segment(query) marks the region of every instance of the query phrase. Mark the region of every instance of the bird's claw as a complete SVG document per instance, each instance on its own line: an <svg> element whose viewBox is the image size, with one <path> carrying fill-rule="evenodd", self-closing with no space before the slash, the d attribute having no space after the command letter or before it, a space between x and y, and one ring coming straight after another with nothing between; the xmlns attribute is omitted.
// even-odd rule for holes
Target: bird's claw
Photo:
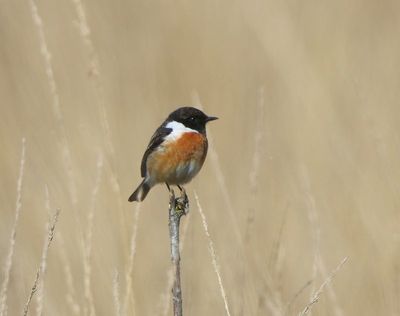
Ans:
<svg viewBox="0 0 400 316"><path fill-rule="evenodd" d="M189 212L189 201L188 197L184 188L178 187L181 191L181 195L180 196L176 198L173 189L170 189L169 194L170 192L170 207L174 208L177 216L182 217L180 216L187 215Z"/></svg>

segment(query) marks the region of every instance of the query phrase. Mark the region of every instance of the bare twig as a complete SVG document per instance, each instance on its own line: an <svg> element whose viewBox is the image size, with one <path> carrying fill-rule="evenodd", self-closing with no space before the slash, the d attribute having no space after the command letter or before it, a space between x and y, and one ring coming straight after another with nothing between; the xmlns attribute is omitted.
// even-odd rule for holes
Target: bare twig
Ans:
<svg viewBox="0 0 400 316"><path fill-rule="evenodd" d="M59 212L60 214L60 209L57 209L53 217L51 224L49 222L48 225L48 230L47 241L45 246L43 250L42 257L36 276L35 280L31 289L31 291L27 301L25 305L23 315L26 316L28 313L31 300L38 288L39 280L43 280L44 275L46 267L46 262L49 249L54 236L55 227L58 220Z"/></svg>
<svg viewBox="0 0 400 316"><path fill-rule="evenodd" d="M197 193L195 191L195 197L197 204L198 209L201 216L204 229L209 245L209 251L211 255L213 267L218 279L218 282L221 293L222 298L223 298L225 310L227 315L230 316L230 312L228 304L227 298L223 284L221 274L219 270L219 266L217 262L217 258L213 242L210 235L205 215L201 207Z"/></svg>
<svg viewBox="0 0 400 316"><path fill-rule="evenodd" d="M172 189L170 192L169 215L169 228L171 251L171 259L174 269L174 282L172 290L172 296L173 304L174 316L183 316L182 301L182 295L180 273L180 258L179 235L179 226L181 217L189 212L189 202L186 194L184 191L181 197L175 198L174 192Z"/></svg>
<svg viewBox="0 0 400 316"><path fill-rule="evenodd" d="M341 268L345 263L349 257L345 257L339 264L331 273L325 280L321 285L317 291L316 291L311 300L306 306L303 310L303 311L299 313L299 316L301 316L305 315L312 309L313 305L319 301L320 296L322 293L325 287L330 284L333 278L334 278Z"/></svg>
<svg viewBox="0 0 400 316"><path fill-rule="evenodd" d="M10 245L8 255L7 254L4 270L4 277L1 288L0 295L0 316L7 315L7 292L13 260L14 251L16 239L16 231L19 220L20 213L22 206L22 188L24 171L25 161L25 138L22 138L22 148L20 164L18 181L17 182L17 195L16 204L15 217L10 240Z"/></svg>
<svg viewBox="0 0 400 316"><path fill-rule="evenodd" d="M174 280L173 273L173 267L171 266L169 270L168 268L167 275L167 281L166 288L164 293L162 293L160 300L160 306L162 306L160 311L162 316L167 316L170 309L171 301L171 296L172 294L170 289L172 288ZM180 241L180 252L182 252L184 248L186 236L189 224L190 218L189 216L184 222L181 230Z"/></svg>

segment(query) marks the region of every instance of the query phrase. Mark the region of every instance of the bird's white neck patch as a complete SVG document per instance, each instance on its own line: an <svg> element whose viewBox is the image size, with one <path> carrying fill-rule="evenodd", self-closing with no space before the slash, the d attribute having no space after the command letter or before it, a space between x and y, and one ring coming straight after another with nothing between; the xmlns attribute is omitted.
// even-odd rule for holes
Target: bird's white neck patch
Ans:
<svg viewBox="0 0 400 316"><path fill-rule="evenodd" d="M175 121L170 121L166 126L166 128L171 128L172 130L170 134L164 139L169 140L174 140L179 138L185 133L199 133L198 131L187 127L183 124L179 122Z"/></svg>

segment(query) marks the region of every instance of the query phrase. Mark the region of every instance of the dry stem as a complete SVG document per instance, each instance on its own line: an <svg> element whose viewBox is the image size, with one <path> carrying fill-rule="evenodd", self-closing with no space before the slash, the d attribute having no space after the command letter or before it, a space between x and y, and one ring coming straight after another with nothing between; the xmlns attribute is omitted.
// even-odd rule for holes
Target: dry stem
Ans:
<svg viewBox="0 0 400 316"><path fill-rule="evenodd" d="M37 289L36 302L37 300L36 309L36 315L38 316L42 316L43 312L44 296L44 277L42 277L38 282ZM47 184L45 186L45 208L47 212L48 218L48 222L46 228L46 232L48 232L50 228L51 211L50 200L50 195L49 190ZM47 259L48 248L47 247L48 239L46 238L43 245L42 252L41 265L42 263L42 276L46 273L47 265L46 261Z"/></svg>
<svg viewBox="0 0 400 316"><path fill-rule="evenodd" d="M117 316L121 316L121 311L120 292L120 288L119 275L118 270L115 270L113 279L112 284L113 282L113 299L115 308L115 312Z"/></svg>
<svg viewBox="0 0 400 316"><path fill-rule="evenodd" d="M168 269L167 274L167 282L165 292L162 294L160 299L162 308L161 311L161 315L163 316L167 316L170 309L171 297L172 294L170 290L172 288L174 280L173 274L174 270L172 266ZM180 252L182 252L184 248L185 241L187 233L190 217L188 217L186 221L184 223L180 232Z"/></svg>
<svg viewBox="0 0 400 316"><path fill-rule="evenodd" d="M300 314L299 312L299 316L303 316L310 312L314 304L317 303L325 287L329 285L338 272L345 263L349 257L345 257L339 264L331 273L328 277L321 285L317 291L316 291L311 300L306 306Z"/></svg>
<svg viewBox="0 0 400 316"><path fill-rule="evenodd" d="M180 273L180 259L179 236L179 226L181 217L189 212L189 202L186 194L184 191L181 197L175 198L174 190L170 190L169 217L169 231L170 235L171 255L171 259L174 269L174 282L172 290L172 296L173 304L174 316L183 316L182 303L182 295Z"/></svg>
<svg viewBox="0 0 400 316"><path fill-rule="evenodd" d="M141 209L139 203L137 203L134 215L134 225L132 231L130 246L130 251L128 265L125 277L126 282L125 295L123 301L123 315L128 316L128 300L130 299L132 303L132 307L134 310L134 297L132 294L132 285L133 281L132 276L134 265L134 261L136 253L136 244L138 228L139 218Z"/></svg>
<svg viewBox="0 0 400 316"><path fill-rule="evenodd" d="M74 281L74 277L73 277L71 264L67 255L65 242L63 236L59 230L57 236L60 247L58 247L60 258L63 263L63 268L65 279L65 283L67 287L67 292L65 296L67 304L71 311L69 315L81 315L81 308L78 301L76 287Z"/></svg>
<svg viewBox="0 0 400 316"><path fill-rule="evenodd" d="M84 271L84 296L86 303L84 311L84 315L94 316L96 314L95 310L94 301L91 285L92 266L91 265L92 252L93 232L94 218L97 198L102 178L103 168L103 154L99 152L97 160L97 172L96 177L95 184L92 191L92 196L91 207L88 214L87 225L87 231L86 236L83 247L84 255L83 265Z"/></svg>
<svg viewBox="0 0 400 316"><path fill-rule="evenodd" d="M53 110L61 133L62 157L67 176L72 204L76 206L78 200L77 197L76 184L73 176L72 163L72 157L69 145L61 106L60 97L58 91L58 87L56 83L51 57L44 30L44 24L39 12L36 2L34 0L30 0L29 2L33 20L38 32L40 47L40 51L43 57L45 65L45 70L53 102Z"/></svg>
<svg viewBox="0 0 400 316"><path fill-rule="evenodd" d="M20 212L22 207L22 188L24 171L25 159L25 137L22 140L22 150L20 164L19 175L17 185L17 197L15 214L15 218L12 230L10 241L10 246L8 254L6 258L5 266L4 271L4 278L1 286L0 297L0 316L7 315L7 291L10 278L12 264L13 262L14 251L16 239L16 233L17 225L19 221Z"/></svg>
<svg viewBox="0 0 400 316"><path fill-rule="evenodd" d="M56 224L58 220L59 212L60 214L60 209L57 209L52 221L51 226L49 222L48 228L48 232L47 241L43 251L41 262L39 266L33 286L32 286L30 294L26 303L24 309L23 315L25 316L28 314L30 303L32 299L33 296L37 290L38 289L39 281L42 280L45 272L47 256L50 245L54 237L54 233Z"/></svg>
<svg viewBox="0 0 400 316"><path fill-rule="evenodd" d="M213 242L210 235L206 218L204 213L201 207L197 193L195 191L195 197L197 204L198 209L200 214L202 218L203 227L209 244L209 250L212 260L213 267L215 272L217 276L219 286L224 303L225 310L227 315L230 316L230 312L226 294L222 281L222 279L219 267L217 260L217 257Z"/></svg>

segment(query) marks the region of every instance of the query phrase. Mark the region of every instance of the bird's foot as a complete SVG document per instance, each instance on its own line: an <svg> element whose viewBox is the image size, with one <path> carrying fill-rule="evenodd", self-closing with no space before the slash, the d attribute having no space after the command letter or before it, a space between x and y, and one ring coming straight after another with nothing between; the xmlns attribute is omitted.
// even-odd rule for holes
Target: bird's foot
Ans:
<svg viewBox="0 0 400 316"><path fill-rule="evenodd" d="M181 197L186 200L188 200L188 198L185 190L183 186L182 188L180 185L177 185L180 190L181 194Z"/></svg>
<svg viewBox="0 0 400 316"><path fill-rule="evenodd" d="M180 212L180 216L185 215L187 215L189 212L189 201L188 197L184 188L179 185L177 185L181 192L181 196L176 199L176 209Z"/></svg>
<svg viewBox="0 0 400 316"><path fill-rule="evenodd" d="M175 209L177 213L178 217L179 216L187 215L189 212L189 202L186 192L179 197L175 199Z"/></svg>
<svg viewBox="0 0 400 316"><path fill-rule="evenodd" d="M180 196L176 198L173 189L171 189L169 185L166 183L170 196L170 208L174 209L176 213L176 215L180 217L189 213L189 201L188 197L184 188L178 185L178 187L181 191L181 195Z"/></svg>

